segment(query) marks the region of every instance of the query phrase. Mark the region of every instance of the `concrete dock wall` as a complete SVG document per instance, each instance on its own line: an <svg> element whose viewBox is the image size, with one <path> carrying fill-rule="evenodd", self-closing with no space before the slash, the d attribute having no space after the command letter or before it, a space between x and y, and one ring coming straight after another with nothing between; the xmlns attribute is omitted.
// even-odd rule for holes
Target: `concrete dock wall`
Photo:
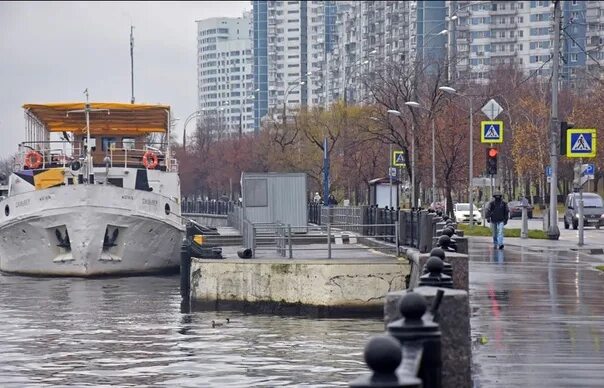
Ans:
<svg viewBox="0 0 604 388"><path fill-rule="evenodd" d="M410 273L410 265L406 259L393 259L357 260L281 260L267 259L241 260L233 259L223 260L193 259L191 265L191 301L204 303L211 302L268 302L345 309L355 309L383 311L386 296L389 292L403 290L405 286L405 276Z"/></svg>

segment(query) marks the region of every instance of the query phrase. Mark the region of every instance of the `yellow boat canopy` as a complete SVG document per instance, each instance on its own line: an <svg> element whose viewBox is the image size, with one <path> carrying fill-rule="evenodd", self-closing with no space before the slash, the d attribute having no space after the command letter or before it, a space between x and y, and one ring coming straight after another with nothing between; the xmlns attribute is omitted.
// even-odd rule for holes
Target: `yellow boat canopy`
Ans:
<svg viewBox="0 0 604 388"><path fill-rule="evenodd" d="M165 105L92 102L89 107L93 110L89 116L91 134L109 134L132 135L156 132L167 133L170 107ZM73 103L27 104L23 105L24 109L46 127L49 132L65 132L86 133L86 119L83 111L85 107L85 102ZM99 109L107 111L93 111ZM79 110L82 112L70 112Z"/></svg>

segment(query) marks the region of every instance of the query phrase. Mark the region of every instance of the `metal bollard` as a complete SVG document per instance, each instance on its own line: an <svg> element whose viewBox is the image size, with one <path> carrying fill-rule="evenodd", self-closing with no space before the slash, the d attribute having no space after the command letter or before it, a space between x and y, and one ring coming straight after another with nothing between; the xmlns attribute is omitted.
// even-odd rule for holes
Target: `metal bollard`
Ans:
<svg viewBox="0 0 604 388"><path fill-rule="evenodd" d="M373 373L370 375L363 376L358 378L349 384L349 387L360 388L383 388L387 387L398 388L422 388L421 380L414 376L397 376L396 371L402 360L402 348L399 342L389 335L380 335L371 338L364 348L364 358L367 365Z"/></svg>
<svg viewBox="0 0 604 388"><path fill-rule="evenodd" d="M523 205L522 210L522 219L521 238L523 239L527 239L528 237L528 218L527 207Z"/></svg>
<svg viewBox="0 0 604 388"><path fill-rule="evenodd" d="M190 296L190 278L191 256L191 247L190 242L188 238L183 240L181 247L180 274L180 290L181 296L184 300L188 300Z"/></svg>
<svg viewBox="0 0 604 388"><path fill-rule="evenodd" d="M453 271L451 263L447 262L445 259L446 256L444 250L438 247L434 248L430 251L429 257L436 257L440 258L443 262L444 265L442 273L446 275L451 276ZM423 272L427 274L427 270Z"/></svg>
<svg viewBox="0 0 604 388"><path fill-rule="evenodd" d="M427 303L425 298L421 295L414 292L408 292L401 300L399 304L400 312L403 318L393 322L387 326L388 333L398 340L403 347L410 345L420 345L423 349L421 362L419 367L418 376L422 381L424 388L441 388L442 380L441 339L441 333L438 324L430 319L424 319L423 316L427 309ZM436 305L432 314L436 314L438 308Z"/></svg>
<svg viewBox="0 0 604 388"><path fill-rule="evenodd" d="M443 235L439 237L438 242L438 247L442 248L444 251L455 252L457 251L456 247L454 243L449 236L445 235Z"/></svg>
<svg viewBox="0 0 604 388"><path fill-rule="evenodd" d="M419 286L427 286L447 288L453 288L453 284L451 276L443 274L444 262L438 257L430 257L426 263L426 269L428 273L421 276L419 282Z"/></svg>

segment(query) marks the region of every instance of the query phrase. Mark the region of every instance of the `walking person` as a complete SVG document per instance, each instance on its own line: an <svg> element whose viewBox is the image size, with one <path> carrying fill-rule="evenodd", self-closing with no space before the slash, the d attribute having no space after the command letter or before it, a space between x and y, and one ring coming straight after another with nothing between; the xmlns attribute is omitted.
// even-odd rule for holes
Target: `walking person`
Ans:
<svg viewBox="0 0 604 388"><path fill-rule="evenodd" d="M503 200L501 192L497 191L493 195L493 199L488 203L485 214L487 222L489 222L491 226L494 246L500 250L504 248L503 238L504 232L504 227L507 223L509 216L509 211L508 204Z"/></svg>

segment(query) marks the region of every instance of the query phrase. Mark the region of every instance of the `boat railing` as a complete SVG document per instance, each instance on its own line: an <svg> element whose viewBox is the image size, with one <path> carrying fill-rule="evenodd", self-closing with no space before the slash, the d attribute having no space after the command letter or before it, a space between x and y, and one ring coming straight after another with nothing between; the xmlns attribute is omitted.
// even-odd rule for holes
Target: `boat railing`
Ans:
<svg viewBox="0 0 604 388"><path fill-rule="evenodd" d="M15 158L14 167L15 171L34 168L39 169L70 166L72 162L77 160L82 164L85 160L85 148L81 142L71 142L63 140L59 141L46 141L22 142L19 146L17 157ZM157 165L153 168L174 172L178 172L178 161L174 158L170 158L168 166L166 163L166 154L161 147L157 147L153 145L145 145L144 149L128 147L123 148L111 147L105 152L105 156L101 159L95 160L101 155L93 153L94 166L104 166L108 160L110 167L118 167L145 168L143 161L144 154L150 151L157 157ZM28 154L32 151L40 155L39 162L32 157L33 156ZM27 157L31 157L36 162L33 166L26 163Z"/></svg>
<svg viewBox="0 0 604 388"><path fill-rule="evenodd" d="M143 159L146 153L150 151L154 154L157 159L157 166L155 168L176 172L178 171L178 164L175 158L170 158L169 169L166 160L166 153L159 148L148 145L143 149L111 147L109 151L109 159L110 167L118 166L119 167L144 167Z"/></svg>
<svg viewBox="0 0 604 388"><path fill-rule="evenodd" d="M14 164L14 169L19 170L35 168L42 168L65 167L71 164L75 160L83 160L84 158L81 146L77 143L65 141L47 141L23 142L19 145L19 149ZM28 166L26 159L31 156L32 151L40 155L39 159L31 159L36 164Z"/></svg>

